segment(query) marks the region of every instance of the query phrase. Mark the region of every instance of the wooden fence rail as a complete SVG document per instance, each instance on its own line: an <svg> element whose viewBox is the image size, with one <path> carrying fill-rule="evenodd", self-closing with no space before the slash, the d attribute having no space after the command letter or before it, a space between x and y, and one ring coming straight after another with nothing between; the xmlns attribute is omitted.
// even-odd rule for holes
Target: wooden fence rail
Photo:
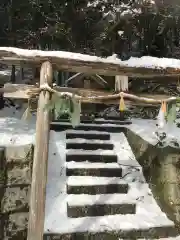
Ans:
<svg viewBox="0 0 180 240"><path fill-rule="evenodd" d="M80 72L84 73L106 75L113 76L120 75L145 77L160 76L180 76L180 60L174 59L170 59L149 57L135 58L125 61L123 61L113 56L106 58L77 53L60 51L48 51L34 50L22 49L10 47L0 47L0 62L11 62L13 65L21 63L24 64L30 64L35 66L39 66L45 61L50 61L55 69L74 72Z"/></svg>
<svg viewBox="0 0 180 240"><path fill-rule="evenodd" d="M61 87L55 86L57 87L53 87L53 90L63 93L62 92L69 94L72 93L77 95L81 97L81 101L82 103L103 104L109 105L110 104L119 104L119 102L120 94L115 93L107 91L97 90L91 89L73 88L65 87ZM144 105L159 104L163 101L169 102L175 100L180 97L170 97L169 95L161 94L138 94L138 96L128 93L123 93L123 95L127 102L132 105ZM4 97L8 98L25 99L29 99L30 97L30 92L33 92L38 93L40 89L39 87L34 85L16 84L8 84L3 87L5 88L0 88L0 93L4 93Z"/></svg>

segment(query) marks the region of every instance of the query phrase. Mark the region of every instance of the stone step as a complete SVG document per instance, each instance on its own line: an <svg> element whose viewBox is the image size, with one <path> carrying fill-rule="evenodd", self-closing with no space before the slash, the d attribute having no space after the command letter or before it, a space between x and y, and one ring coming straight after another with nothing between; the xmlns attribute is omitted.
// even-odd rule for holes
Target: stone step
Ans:
<svg viewBox="0 0 180 240"><path fill-rule="evenodd" d="M82 117L80 123L83 124L98 124L96 125L105 124L120 125L127 125L132 124L132 121L130 120L124 120L120 121L122 120L112 119L107 119L107 120L102 118L90 119L82 119ZM58 123L69 123L69 120L67 119L62 119L60 120L53 120L53 122Z"/></svg>
<svg viewBox="0 0 180 240"><path fill-rule="evenodd" d="M113 154L114 153L110 154L106 151L101 151L103 150L97 151L82 151L68 150L66 154L66 160L67 162L71 161L80 162L87 161L92 162L113 163L113 162L117 163L117 155Z"/></svg>
<svg viewBox="0 0 180 240"><path fill-rule="evenodd" d="M75 186L67 185L67 193L70 194L90 194L94 195L99 194L103 194L120 193L127 193L128 191L128 184L117 184L99 185L93 185L85 186L82 184L83 185Z"/></svg>
<svg viewBox="0 0 180 240"><path fill-rule="evenodd" d="M83 123L78 126L74 128L73 128L71 124L69 123L63 122L65 123L59 122L52 122L50 126L50 129L56 131L62 131L70 129L81 130L87 131L92 130L96 131L111 132L126 132L126 128L122 125L104 124L98 124L100 125L94 124L83 124Z"/></svg>
<svg viewBox="0 0 180 240"><path fill-rule="evenodd" d="M68 217L74 218L90 216L103 216L107 215L124 214L135 214L136 212L136 202L128 199L127 194L109 194L91 195L87 195L82 194L78 195L69 195L68 197L67 210Z"/></svg>
<svg viewBox="0 0 180 240"><path fill-rule="evenodd" d="M99 177L83 176L71 176L68 178L67 185L67 193L70 194L88 194L92 195L101 194L123 193L128 193L128 184L124 181L118 178Z"/></svg>
<svg viewBox="0 0 180 240"><path fill-rule="evenodd" d="M90 168L76 168L70 169L72 168L66 168L66 175L69 176L92 176L109 177L121 177L122 175L122 169L112 168L108 169L98 168L100 169Z"/></svg>
<svg viewBox="0 0 180 240"><path fill-rule="evenodd" d="M78 132L67 132L66 135L66 139L74 139L76 138L91 139L106 140L110 140L110 134L106 133L97 132L97 133L82 132L76 131Z"/></svg>
<svg viewBox="0 0 180 240"><path fill-rule="evenodd" d="M177 237L175 239L179 239L177 230L172 226L161 226L152 228L147 226L143 226L143 227L144 228L140 229L133 228L133 224L127 229L122 229L124 228L117 229L113 229L111 230L107 225L107 229L103 231L91 231L93 232L87 231L89 230L83 232L81 231L72 232L59 234L55 232L55 233L50 232L52 233L46 232L44 236L43 240L55 240L53 239L60 240L77 240L82 240L86 239L91 240L121 240L126 239L130 240L137 239L174 239L170 237ZM87 218L89 218L88 219L91 217L85 217L81 219L83 219L85 223ZM131 217L132 220L136 221L139 219L133 219L133 217ZM93 217L93 218L95 222L95 217Z"/></svg>
<svg viewBox="0 0 180 240"><path fill-rule="evenodd" d="M125 204L96 204L92 206L91 205L79 206L71 206L67 205L67 211L68 217L75 218L81 217L85 217L90 216L90 217L97 216L113 215L118 214L135 214L135 205Z"/></svg>
<svg viewBox="0 0 180 240"><path fill-rule="evenodd" d="M102 143L98 142L100 143L94 142L96 143L90 142L86 141L88 142L73 142L75 143L71 142L67 142L66 145L66 149L76 149L91 150L103 149L104 150L113 150L114 146L112 143Z"/></svg>
<svg viewBox="0 0 180 240"><path fill-rule="evenodd" d="M76 162L70 162L66 164L66 175L69 176L89 176L114 177L122 177L122 170L118 164L116 163L96 163L84 162L80 163Z"/></svg>
<svg viewBox="0 0 180 240"><path fill-rule="evenodd" d="M82 143L80 144L84 143L95 144L93 143L100 144L111 144L113 143L109 140L105 140L93 139L89 139L77 138L75 139L66 139L66 143Z"/></svg>

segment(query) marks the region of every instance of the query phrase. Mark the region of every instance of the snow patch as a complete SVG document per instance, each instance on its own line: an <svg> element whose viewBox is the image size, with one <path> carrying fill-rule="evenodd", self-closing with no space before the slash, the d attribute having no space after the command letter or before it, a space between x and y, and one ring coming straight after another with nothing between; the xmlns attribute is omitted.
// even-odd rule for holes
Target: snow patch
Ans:
<svg viewBox="0 0 180 240"><path fill-rule="evenodd" d="M119 59L112 56L105 58L83 54L70 52L62 51L48 51L34 50L22 49L10 47L0 47L0 51L11 52L18 55L20 57L24 56L28 58L41 56L42 57L55 57L63 59L64 58L72 60L83 61L93 62L104 63L115 64L119 65L123 67L149 68L152 69L164 69L168 68L179 69L180 64L180 60L176 59L164 58L158 58L149 56L145 56L140 58L136 58L132 57L129 60L123 61Z"/></svg>
<svg viewBox="0 0 180 240"><path fill-rule="evenodd" d="M79 138L75 138L73 139L67 139L66 142L69 143L84 143L91 144L95 143L100 144L109 144L107 143L111 144L111 141L107 140L103 140L93 139L92 140Z"/></svg>
<svg viewBox="0 0 180 240"><path fill-rule="evenodd" d="M129 204L133 204L136 202L135 199L130 199L128 195L127 197L127 194L103 194L91 195L85 194L81 194L79 195L69 195L68 198L68 205L73 206L91 205L95 205L99 204L103 205L104 204L124 204L122 203Z"/></svg>
<svg viewBox="0 0 180 240"><path fill-rule="evenodd" d="M102 149L94 150L82 150L84 149L77 150L73 150L69 149L71 150L66 150L67 155L78 155L76 154L80 155L84 155L84 154L88 156L89 155L93 155L91 154L96 155L98 156L99 155L109 155L111 156L116 154L115 151L109 150L100 150Z"/></svg>
<svg viewBox="0 0 180 240"><path fill-rule="evenodd" d="M109 134L109 133L101 131L87 130L88 131L82 130L78 130L78 133L85 134L89 135L87 134L93 134L102 135L107 134L105 135ZM66 133L77 133L77 130L67 130Z"/></svg>
<svg viewBox="0 0 180 240"><path fill-rule="evenodd" d="M156 145L158 142L158 140L155 134L156 131L158 131L158 129L156 125L157 121L155 120L150 120L136 119L132 119L132 123L133 124L124 126L131 130L136 134L138 135L146 141L153 145ZM164 146L171 146L174 148L178 148L180 147L176 147L173 143L175 140L180 146L180 128L176 127L176 125L175 124L169 125L171 124L167 124L164 130L166 134L166 138Z"/></svg>
<svg viewBox="0 0 180 240"><path fill-rule="evenodd" d="M67 181L67 184L71 186L92 186L101 185L118 184L126 184L126 182L125 181L120 179L121 178L114 177L108 178L110 177L99 177L83 176L70 176Z"/></svg>
<svg viewBox="0 0 180 240"><path fill-rule="evenodd" d="M99 169L100 168L108 168L106 169L113 168L118 168L120 167L118 163L99 163L87 162L89 161L85 162L78 162L70 161L72 162L67 162L66 165L67 168L71 169L82 168L86 169L91 168Z"/></svg>
<svg viewBox="0 0 180 240"><path fill-rule="evenodd" d="M29 124L26 122L25 121L14 118L0 118L0 145L5 147L8 146L15 146L26 145L32 143L34 143L35 139L35 124L31 123L32 124Z"/></svg>

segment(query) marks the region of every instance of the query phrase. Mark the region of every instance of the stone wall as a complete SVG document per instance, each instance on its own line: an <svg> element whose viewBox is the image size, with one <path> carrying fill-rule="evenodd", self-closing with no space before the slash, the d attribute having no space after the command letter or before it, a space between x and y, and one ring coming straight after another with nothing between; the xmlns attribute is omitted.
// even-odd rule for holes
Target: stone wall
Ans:
<svg viewBox="0 0 180 240"><path fill-rule="evenodd" d="M33 154L33 146L31 145L1 148L0 149L0 210L0 239L5 240L25 240L27 236L28 215L29 207L29 199L30 191L31 177Z"/></svg>
<svg viewBox="0 0 180 240"><path fill-rule="evenodd" d="M176 226L180 229L180 168L180 150L168 146L163 148L159 148L150 144L139 136L134 133L129 129L127 132L127 138L136 158L142 166L143 170L146 180L149 184L155 198L162 210L171 220L175 222Z"/></svg>

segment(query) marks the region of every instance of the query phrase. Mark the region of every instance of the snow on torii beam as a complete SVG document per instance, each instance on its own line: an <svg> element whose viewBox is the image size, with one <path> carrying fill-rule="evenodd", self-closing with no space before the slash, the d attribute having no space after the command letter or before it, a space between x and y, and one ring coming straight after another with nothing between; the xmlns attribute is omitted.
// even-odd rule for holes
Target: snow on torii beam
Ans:
<svg viewBox="0 0 180 240"><path fill-rule="evenodd" d="M107 58L103 58L99 57L76 53L60 51L50 51L32 50L22 49L10 47L0 47L0 62L10 62L13 64L25 63L35 65L39 65L43 62L48 60L52 63L55 69L68 71L73 72L81 72L93 74L109 75L113 76L117 75L121 75L141 77L166 76L180 76L180 60L175 59L161 58L150 57L132 58L126 61L123 61L113 56Z"/></svg>

